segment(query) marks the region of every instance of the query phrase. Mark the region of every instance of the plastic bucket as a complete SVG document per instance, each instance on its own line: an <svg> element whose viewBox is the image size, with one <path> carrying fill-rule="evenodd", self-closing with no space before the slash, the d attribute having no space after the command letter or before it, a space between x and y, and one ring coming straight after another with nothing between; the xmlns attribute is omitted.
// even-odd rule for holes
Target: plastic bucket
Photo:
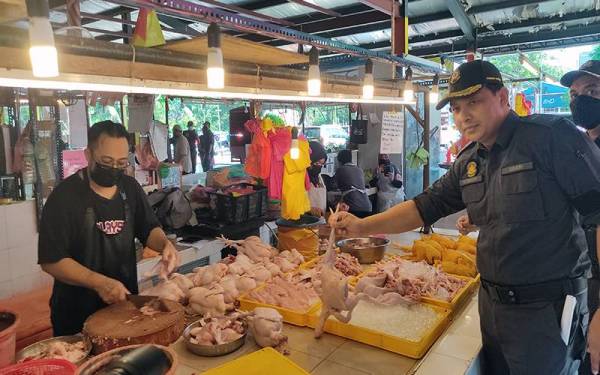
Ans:
<svg viewBox="0 0 600 375"><path fill-rule="evenodd" d="M19 321L18 317L15 313L8 311L0 311L0 368L13 363L15 358L16 340L16 331Z"/></svg>

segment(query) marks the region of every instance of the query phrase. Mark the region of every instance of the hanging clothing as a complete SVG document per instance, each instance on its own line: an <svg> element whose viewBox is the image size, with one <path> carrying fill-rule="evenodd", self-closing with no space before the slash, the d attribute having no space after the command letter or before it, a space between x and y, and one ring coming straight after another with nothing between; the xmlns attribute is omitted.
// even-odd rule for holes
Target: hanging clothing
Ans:
<svg viewBox="0 0 600 375"><path fill-rule="evenodd" d="M270 177L271 161L271 154L272 150L270 141L262 130L258 122L254 120L255 121L248 121L245 125L248 130L254 134L245 163L245 170L249 175L266 180Z"/></svg>
<svg viewBox="0 0 600 375"><path fill-rule="evenodd" d="M306 170L310 165L310 155L308 141L299 139L299 146L300 154L298 159L292 160L289 151L285 154L284 159L285 167L283 177L281 214L283 218L291 220L298 220L302 214L306 213L311 208L305 184L306 178Z"/></svg>
<svg viewBox="0 0 600 375"><path fill-rule="evenodd" d="M271 144L272 151L271 154L271 164L270 173L267 186L269 190L269 198L280 200L282 199L282 186L284 171L284 156L289 152L291 145L291 134L289 129L283 128L279 128L273 132L269 132L268 138Z"/></svg>

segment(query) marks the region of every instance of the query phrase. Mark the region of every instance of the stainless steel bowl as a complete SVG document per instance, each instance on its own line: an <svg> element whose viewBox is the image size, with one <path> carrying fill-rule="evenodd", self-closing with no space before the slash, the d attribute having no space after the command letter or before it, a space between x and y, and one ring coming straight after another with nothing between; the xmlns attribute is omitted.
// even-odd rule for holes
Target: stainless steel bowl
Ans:
<svg viewBox="0 0 600 375"><path fill-rule="evenodd" d="M85 345L85 349L84 351L86 355L76 362L73 363L78 366L84 363L85 361L90 355L92 349L92 345L90 341L81 334L70 336L63 336L55 337L37 342L28 346L24 348L16 354L15 360L18 362L25 359L30 357L37 358L41 352L45 350L46 346L54 342L60 342L75 343L81 341L83 341Z"/></svg>
<svg viewBox="0 0 600 375"><path fill-rule="evenodd" d="M342 252L348 253L353 256L356 257L361 264L370 264L382 260L387 246L390 243L389 239L373 237L365 237L363 238L350 238L338 241L336 244Z"/></svg>
<svg viewBox="0 0 600 375"><path fill-rule="evenodd" d="M190 340L190 331L200 325L200 320L188 325L184 331L183 336L187 349L193 353L202 356L212 357L225 355L234 352L244 345L247 332L247 326L244 324L245 333L238 339L228 343L217 345L205 345L193 344Z"/></svg>

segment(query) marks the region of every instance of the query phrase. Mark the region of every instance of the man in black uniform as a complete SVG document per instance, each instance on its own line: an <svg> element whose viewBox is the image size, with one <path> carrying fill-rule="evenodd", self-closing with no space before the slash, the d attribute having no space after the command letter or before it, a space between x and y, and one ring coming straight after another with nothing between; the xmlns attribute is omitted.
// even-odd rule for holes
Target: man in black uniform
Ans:
<svg viewBox="0 0 600 375"><path fill-rule="evenodd" d="M569 88L572 115L575 123L585 129L588 137L600 147L600 60L590 60L581 66L579 70L569 72L561 78L561 84ZM593 319L590 324L588 338L589 354L580 370L581 375L593 373L597 374L600 367L600 314L595 314L598 308L600 293L600 267L598 262L600 250L599 246L600 228L595 225L583 222L588 244L588 249L592 266L592 276L588 281L588 304L590 315Z"/></svg>
<svg viewBox="0 0 600 375"><path fill-rule="evenodd" d="M134 178L124 175L124 171L128 166L128 133L122 125L107 120L91 126L88 135L88 147L85 151L88 167L71 176L59 184L49 197L44 207L39 232L38 261L44 271L56 278L50 303L54 336L70 335L80 332L87 317L108 304L123 301L128 293L138 293L134 237L138 239L148 247L161 252L166 272L171 272L176 265L177 255L175 248L167 238L147 201L145 193Z"/></svg>
<svg viewBox="0 0 600 375"><path fill-rule="evenodd" d="M438 219L466 208L471 221L480 228L477 262L482 281L479 296L479 307L482 336L482 365L484 374L570 374L576 371L584 354L588 319L586 291L590 265L584 233L579 223L576 210L593 224L600 221L600 150L570 122L557 116L537 115L521 118L509 109L508 92L496 67L488 62L478 60L461 65L451 76L448 95L438 103L438 110L450 102L455 124L472 143L461 152L449 171L422 194L383 213L360 220L349 213L337 213L329 221L342 232L359 233L399 233L435 223ZM575 296L576 302L567 345L561 337L561 316L567 295Z"/></svg>
<svg viewBox="0 0 600 375"><path fill-rule="evenodd" d="M188 140L190 151L192 169L191 173L196 173L196 166L198 150L198 146L200 142L199 137L194 127L193 121L188 121L187 126L189 129L183 132L184 137Z"/></svg>

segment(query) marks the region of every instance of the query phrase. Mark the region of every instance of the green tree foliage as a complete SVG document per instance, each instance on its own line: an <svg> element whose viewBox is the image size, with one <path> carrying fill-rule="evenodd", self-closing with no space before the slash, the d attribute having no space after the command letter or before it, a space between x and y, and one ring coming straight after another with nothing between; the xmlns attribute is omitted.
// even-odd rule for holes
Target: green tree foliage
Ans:
<svg viewBox="0 0 600 375"><path fill-rule="evenodd" d="M320 106L309 106L307 109L306 119L305 124L309 126L316 126L328 124L349 125L349 109L348 105L322 105Z"/></svg>
<svg viewBox="0 0 600 375"><path fill-rule="evenodd" d="M534 75L523 67L519 61L519 55L517 54L494 56L489 59L501 72L517 78L522 78L533 77ZM567 70L564 67L550 64L552 59L546 52L532 52L528 53L524 53L531 62L545 73L558 80Z"/></svg>
<svg viewBox="0 0 600 375"><path fill-rule="evenodd" d="M98 102L93 106L88 106L89 125L92 125L98 122L103 121L109 120L120 123L123 123L122 118L120 111L121 110L120 105L117 101L114 105L110 105L104 106Z"/></svg>

